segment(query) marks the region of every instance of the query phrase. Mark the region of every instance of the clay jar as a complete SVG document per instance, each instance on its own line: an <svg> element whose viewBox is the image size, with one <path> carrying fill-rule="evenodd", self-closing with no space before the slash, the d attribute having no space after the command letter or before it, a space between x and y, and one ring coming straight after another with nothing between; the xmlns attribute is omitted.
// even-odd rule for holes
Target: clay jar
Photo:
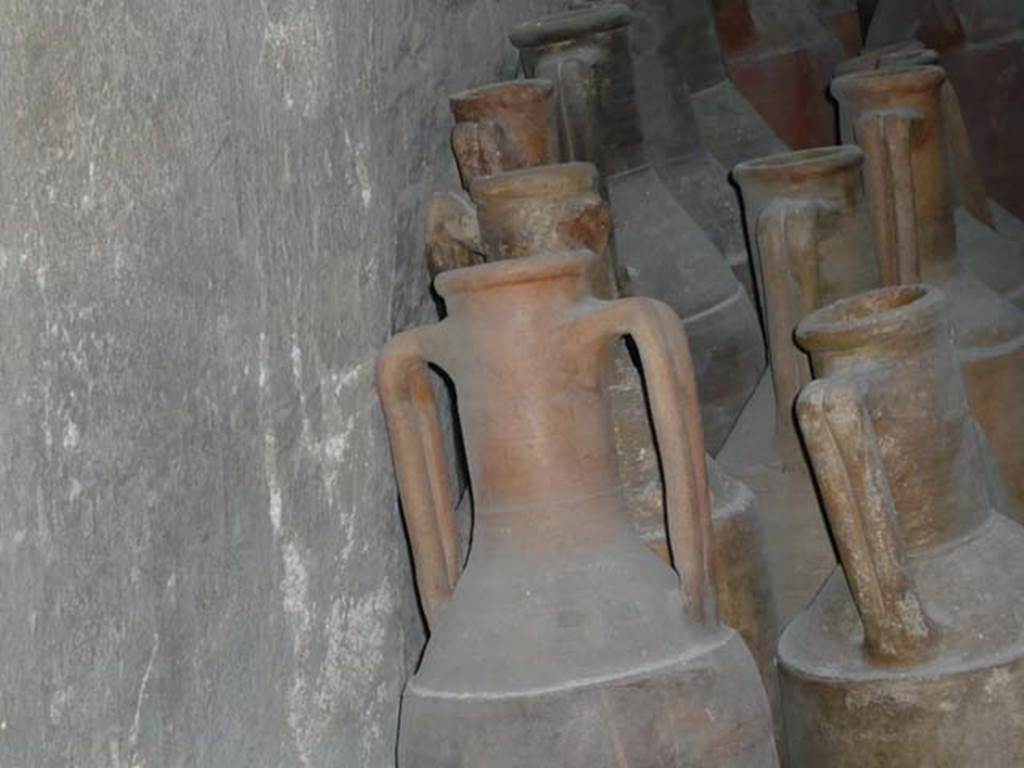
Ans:
<svg viewBox="0 0 1024 768"><path fill-rule="evenodd" d="M790 0L712 0L718 32L724 48L729 76L787 145L796 148L811 147L832 142L834 132L832 111L825 97L828 83L835 65L844 57L843 47L815 13L810 3Z"/></svg>
<svg viewBox="0 0 1024 768"><path fill-rule="evenodd" d="M510 172L476 179L470 187L486 252L494 259L527 258L547 251L585 247L600 255L591 278L593 292L600 298L612 298L616 293L605 277L611 272L605 255L610 222L608 207L597 195L597 171L591 164L569 163ZM722 621L739 632L753 653L774 710L778 707L775 655L778 628L755 497L748 488L720 471L710 457L706 458L712 505L711 519L714 584ZM620 345L615 354L609 383L616 447L628 513L635 531L666 563L671 561L665 533L662 476L648 418L643 383L625 346Z"/></svg>
<svg viewBox="0 0 1024 768"><path fill-rule="evenodd" d="M895 284L922 281L941 287L949 297L952 325L973 412L983 428L1018 504L1024 499L1024 333L1024 316L1019 309L971 275L962 265L944 171L939 90L945 75L939 67L917 67L909 69L855 73L835 79L832 87L842 109L848 111L866 158L866 183L875 222L883 284Z"/></svg>
<svg viewBox="0 0 1024 768"><path fill-rule="evenodd" d="M914 767L928 765L1010 766L1024 764L1024 608L1024 529L993 510L992 490L986 483L978 430L971 417L941 291L929 286L886 288L843 300L805 317L797 329L797 342L810 353L817 379L801 392L797 413L842 562L808 608L786 628L779 645L789 751L795 765Z"/></svg>
<svg viewBox="0 0 1024 768"><path fill-rule="evenodd" d="M594 160L606 181L615 223L616 253L629 278L628 290L634 294L653 296L669 303L684 320L694 356L700 390L705 439L712 455L719 449L764 367L763 344L752 302L712 242L666 188L647 159L644 136L635 101L633 74L628 45L629 10L619 4L549 16L518 26L510 37L520 49L526 73L553 80L558 93L563 155L568 159Z"/></svg>
<svg viewBox="0 0 1024 768"><path fill-rule="evenodd" d="M1024 57L1024 5L1016 0L881 0L867 35L868 46L872 48L916 37L940 54L941 62L963 103L963 109L987 191L1017 217L1024 217L1024 190L1019 180L1024 176L1024 151L1019 138L1024 132L1024 79L1020 75L1020 63Z"/></svg>
<svg viewBox="0 0 1024 768"><path fill-rule="evenodd" d="M786 153L741 164L733 172L744 198L748 236L754 248L761 303L765 310L771 365L720 455L721 465L753 489L762 510L770 565L782 620L787 620L807 603L836 562L795 427L792 408L799 388L811 378L807 357L792 344L793 328L806 313L838 297L850 295L879 284L877 265L870 238L870 223L861 183L862 152L855 147L843 146Z"/></svg>
<svg viewBox="0 0 1024 768"><path fill-rule="evenodd" d="M419 768L477 765L506 768L556 764L577 767L776 764L768 704L749 652L737 634L718 623L710 581L710 522L695 381L681 324L669 307L647 299L595 300L587 278L594 270L594 255L563 254L487 264L445 273L435 283L449 310L444 323L401 334L387 344L378 361L378 379L418 581L432 632L419 667L404 691L398 746L399 764ZM624 508L607 385L613 346L624 334L634 340L644 367L660 456L665 469L668 537L679 575L657 558L631 528ZM454 383L474 494L476 518L472 547L463 573L450 519L451 498L428 364L446 371Z"/></svg>
<svg viewBox="0 0 1024 768"><path fill-rule="evenodd" d="M988 199L963 118L958 96L947 78L939 87L940 117L946 166L953 195L955 225L959 247L967 267L974 276L1018 305L1024 308L1024 225L997 203ZM935 64L939 59L934 51L922 48L920 43L908 43L887 47L845 62L836 70L839 75L874 69L894 70ZM854 126L845 114L840 113L844 141L855 141Z"/></svg>

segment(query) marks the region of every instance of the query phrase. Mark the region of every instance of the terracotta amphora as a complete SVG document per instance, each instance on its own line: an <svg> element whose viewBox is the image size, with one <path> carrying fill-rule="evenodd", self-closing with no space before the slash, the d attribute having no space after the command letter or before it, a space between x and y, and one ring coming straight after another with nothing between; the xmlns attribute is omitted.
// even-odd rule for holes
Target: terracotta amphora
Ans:
<svg viewBox="0 0 1024 768"><path fill-rule="evenodd" d="M857 147L843 146L790 152L740 164L732 173L743 194L749 239L753 245L761 303L765 310L771 365L718 458L723 468L753 489L762 513L770 567L781 619L787 621L809 601L836 561L796 429L792 408L800 387L811 379L808 359L791 340L795 326L805 314L832 301L879 285L877 262L870 236L870 221L861 181L862 153Z"/></svg>
<svg viewBox="0 0 1024 768"><path fill-rule="evenodd" d="M563 158L596 162L605 182L614 216L616 251L620 266L628 273L628 291L668 302L684 320L694 356L700 390L705 441L712 455L720 448L764 368L764 349L758 319L750 298L716 247L662 181L649 159L636 102L628 35L629 9L614 4L553 15L521 24L511 34L512 42L520 49L526 74L553 80L558 94Z"/></svg>
<svg viewBox="0 0 1024 768"><path fill-rule="evenodd" d="M829 143L833 140L834 118L826 97L828 83L835 65L848 54L816 12L815 5L804 0L711 0L718 32L723 44L729 76L785 142L793 148L811 147Z"/></svg>
<svg viewBox="0 0 1024 768"><path fill-rule="evenodd" d="M434 282L449 311L444 322L397 335L381 351L377 372L417 579L431 633L418 669L403 694L398 751L399 766L521 768L548 765L595 768L623 766L777 765L768 704L750 653L738 635L718 622L710 574L710 519L695 382L682 324L669 307L651 299L597 300L589 286L594 254L560 254L483 264L444 273ZM623 335L632 338L643 364L660 455L665 468L668 538L679 575L657 557L632 529L626 513L614 439L608 383L613 346ZM428 365L443 369L454 382L475 502L475 527L464 571L450 512L452 500Z"/></svg>
<svg viewBox="0 0 1024 768"><path fill-rule="evenodd" d="M798 400L799 421L842 562L807 609L786 628L779 645L789 750L794 766L916 768L920 766L1019 766L1024 761L1024 529L998 512L985 476L979 431L970 414L957 353L951 344L946 302L941 291L931 286L889 287L842 300L805 318L797 328L797 342L810 353L817 380L805 387Z"/></svg>
<svg viewBox="0 0 1024 768"><path fill-rule="evenodd" d="M963 103L963 111L988 193L1018 217L1024 217L1024 187L1019 183L1024 174L1024 147L1019 139L1024 132L1024 79L1019 65L1024 58L1024 4L1016 0L881 0L867 35L867 47L874 48L916 37L938 52L941 62Z"/></svg>
<svg viewBox="0 0 1024 768"><path fill-rule="evenodd" d="M1024 313L973 276L963 265L964 259L959 251L944 166L940 89L945 75L940 67L914 68L855 73L835 79L832 89L842 109L848 111L866 158L866 184L873 214L884 285L923 281L940 287L949 295L952 322L972 409L986 434L1018 506L1024 498L1024 346Z"/></svg>
<svg viewBox="0 0 1024 768"><path fill-rule="evenodd" d="M616 297L616 286L606 278L612 273L608 260L610 209L597 193L597 170L589 163L565 163L502 173L475 179L471 186L477 224L473 246L489 260L527 258L546 252L586 248L599 255L591 279L594 295L604 299ZM738 631L754 655L775 714L780 706L775 668L775 650L778 630L756 499L747 487L725 474L706 456L711 503L713 577L722 622ZM625 344L618 346L609 383L615 441L628 514L636 532L666 563L671 561L665 533L662 477L648 415L642 379ZM782 717L772 717L778 726Z"/></svg>
<svg viewBox="0 0 1024 768"><path fill-rule="evenodd" d="M963 117L958 96L950 81L945 79L939 89L941 131L943 135L946 167L954 209L954 219L959 249L965 264L972 274L991 288L1001 293L1020 307L1024 308L1024 224L996 202L988 198ZM890 45L844 62L836 69L839 75L875 69L903 69L916 66L933 66L938 60L938 54L917 42ZM854 125L842 110L840 116L843 141L855 142Z"/></svg>

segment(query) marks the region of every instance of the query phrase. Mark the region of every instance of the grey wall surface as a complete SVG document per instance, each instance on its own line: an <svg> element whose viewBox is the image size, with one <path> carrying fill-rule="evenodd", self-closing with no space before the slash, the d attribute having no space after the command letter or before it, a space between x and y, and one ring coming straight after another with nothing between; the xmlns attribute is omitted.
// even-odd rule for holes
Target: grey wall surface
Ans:
<svg viewBox="0 0 1024 768"><path fill-rule="evenodd" d="M424 198L436 184L457 179L448 152L447 93L509 74L516 63L503 38L508 25L555 5L543 0L6 0L0 7L0 760L1 768L237 766L391 766L400 689L423 643L383 425L373 385L374 353L393 331L435 318L421 259Z"/></svg>

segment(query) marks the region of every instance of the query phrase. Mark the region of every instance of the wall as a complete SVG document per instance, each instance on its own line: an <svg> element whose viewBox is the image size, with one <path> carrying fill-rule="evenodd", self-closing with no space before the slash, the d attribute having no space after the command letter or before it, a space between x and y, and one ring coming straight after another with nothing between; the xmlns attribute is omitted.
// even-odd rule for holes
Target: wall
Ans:
<svg viewBox="0 0 1024 768"><path fill-rule="evenodd" d="M555 4L541 0L7 0L0 9L0 528L0 766L55 766L353 766L391 766L400 689L423 641L372 370L375 352L394 330L434 318L421 262L423 202L431 187L457 178L447 150L447 93L510 73L516 62L504 41L505 27Z"/></svg>

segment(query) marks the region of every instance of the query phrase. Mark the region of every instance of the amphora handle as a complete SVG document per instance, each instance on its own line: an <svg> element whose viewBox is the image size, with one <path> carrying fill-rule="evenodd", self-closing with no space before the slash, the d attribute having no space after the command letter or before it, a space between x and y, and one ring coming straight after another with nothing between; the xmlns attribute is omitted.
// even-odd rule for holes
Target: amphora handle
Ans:
<svg viewBox="0 0 1024 768"><path fill-rule="evenodd" d="M918 596L909 568L876 433L865 400L868 384L863 375L819 379L806 386L798 398L797 413L830 526L838 548L842 566L863 625L865 652L876 663L911 663L925 656L934 642L936 631Z"/></svg>
<svg viewBox="0 0 1024 768"><path fill-rule="evenodd" d="M570 332L569 344L602 348L625 336L631 337L638 349L650 402L653 427L664 475L667 536L675 567L681 581L685 611L695 622L710 626L717 625L711 574L710 505L702 430L695 377L687 339L681 321L671 308L655 299L629 298L610 302L595 302L578 318Z"/></svg>
<svg viewBox="0 0 1024 768"><path fill-rule="evenodd" d="M800 389L811 380L810 364L806 355L796 347L793 338L794 330L801 319L819 306L818 287L817 246L823 217L836 210L826 203L777 198L758 215L756 234L763 284L763 291L772 374L776 400L778 425L788 424L789 450L799 457L793 418L793 406Z"/></svg>
<svg viewBox="0 0 1024 768"><path fill-rule="evenodd" d="M912 112L897 110L871 110L860 116L855 125L856 137L865 154L865 181L875 226L880 263L881 282L885 286L916 282L920 280L920 262L917 232L916 197L911 152L911 134L916 117Z"/></svg>
<svg viewBox="0 0 1024 768"><path fill-rule="evenodd" d="M576 48L570 51L557 51L544 53L536 63L534 77L547 79L555 84L557 96L557 119L562 161L595 161L598 143L595 131L599 124L595 63L601 54L597 49Z"/></svg>
<svg viewBox="0 0 1024 768"><path fill-rule="evenodd" d="M445 449L433 386L428 368L441 326L432 326L402 333L391 339L384 347L377 361L377 385L389 432L395 470L414 561L417 582L428 625L432 624L438 611L451 595L459 576L460 568L459 542Z"/></svg>

